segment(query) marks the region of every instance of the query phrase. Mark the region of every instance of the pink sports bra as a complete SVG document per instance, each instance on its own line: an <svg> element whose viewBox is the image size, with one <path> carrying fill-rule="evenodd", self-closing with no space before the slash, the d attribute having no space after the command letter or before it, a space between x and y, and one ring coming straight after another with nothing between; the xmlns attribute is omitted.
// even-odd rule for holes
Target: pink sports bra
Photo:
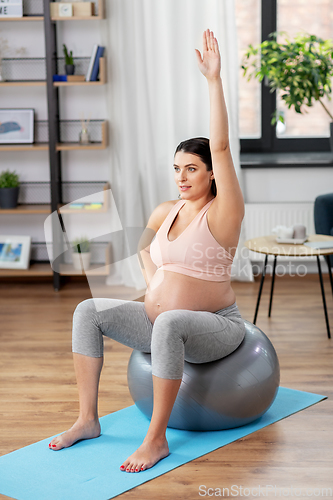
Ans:
<svg viewBox="0 0 333 500"><path fill-rule="evenodd" d="M173 241L168 241L168 234L172 224L178 213L185 203L185 201L181 200L173 206L171 210L157 232L155 237L150 245L150 255L152 260L159 270L171 271L205 280L221 282L230 280L233 259L232 255L223 248L219 244L213 236L209 229L207 221L207 211L214 198L208 202L179 236Z"/></svg>

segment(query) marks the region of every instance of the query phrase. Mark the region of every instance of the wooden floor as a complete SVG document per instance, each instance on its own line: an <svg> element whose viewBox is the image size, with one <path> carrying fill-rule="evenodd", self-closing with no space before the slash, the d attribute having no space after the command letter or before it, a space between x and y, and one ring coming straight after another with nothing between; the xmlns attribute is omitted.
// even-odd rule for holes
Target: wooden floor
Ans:
<svg viewBox="0 0 333 500"><path fill-rule="evenodd" d="M313 489L317 497L322 488L333 488L333 407L332 400L333 340L327 339L318 275L311 275L304 277L276 277L272 318L267 318L270 277L266 279L257 324L268 336L274 344L280 361L282 386L326 395L328 399L231 444L193 461L123 494L124 499L152 500L200 499L199 488L201 484L208 488L232 488L240 495L242 486L246 498L259 498L257 489L250 494L251 489L270 485L281 489L264 496L271 498L281 497L294 498L291 488L300 488L306 498L306 489ZM87 284L79 279L70 281L57 293L49 281L29 282L0 282L0 456L7 453L66 430L76 419L78 407L77 393L71 353L71 324L73 311L78 303L91 295ZM126 372L131 349L106 339L105 363L101 378L99 411L101 416L133 404L127 387ZM252 321L259 284L232 282L239 309L245 319ZM333 336L333 302L327 273L324 277L330 322ZM124 290L115 290L115 294L123 294ZM287 496L284 488L289 488L291 493ZM57 496L51 493L50 499Z"/></svg>

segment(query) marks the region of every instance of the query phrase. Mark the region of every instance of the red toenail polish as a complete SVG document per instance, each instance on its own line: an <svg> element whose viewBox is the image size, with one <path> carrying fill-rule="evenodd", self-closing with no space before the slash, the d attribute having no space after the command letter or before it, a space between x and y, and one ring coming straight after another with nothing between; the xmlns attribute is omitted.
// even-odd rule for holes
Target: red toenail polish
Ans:
<svg viewBox="0 0 333 500"><path fill-rule="evenodd" d="M56 445L52 445L52 447L56 447Z"/></svg>
<svg viewBox="0 0 333 500"><path fill-rule="evenodd" d="M135 471L137 472L138 470L136 467Z"/></svg>

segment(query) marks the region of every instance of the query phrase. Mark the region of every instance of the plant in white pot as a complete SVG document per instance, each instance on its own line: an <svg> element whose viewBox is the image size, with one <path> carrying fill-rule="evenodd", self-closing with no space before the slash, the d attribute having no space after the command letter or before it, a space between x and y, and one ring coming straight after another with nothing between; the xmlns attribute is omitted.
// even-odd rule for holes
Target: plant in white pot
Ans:
<svg viewBox="0 0 333 500"><path fill-rule="evenodd" d="M75 239L72 243L72 256L74 268L75 270L84 271L88 269L90 265L91 256L90 247L90 241L85 237Z"/></svg>
<svg viewBox="0 0 333 500"><path fill-rule="evenodd" d="M325 40L307 33L298 33L292 41L285 32L274 32L269 35L270 39L263 42L255 47L250 44L242 62L242 67L245 76L248 72L248 80L252 77L257 78L260 82L265 78L273 93L276 89L282 91L281 97L289 109L292 105L297 113L304 113L304 106L312 107L313 101L318 101L331 119L330 128L330 144L333 152L333 116L323 101L324 96L331 100L331 83L333 75L333 43L331 39ZM282 112L277 111L272 118L271 124L274 125L279 120L284 123ZM277 35L285 35L285 39L282 43L277 41Z"/></svg>
<svg viewBox="0 0 333 500"><path fill-rule="evenodd" d="M7 170L0 173L0 207L4 209L5 208L16 208L17 206L19 191L19 178L18 174L14 171Z"/></svg>

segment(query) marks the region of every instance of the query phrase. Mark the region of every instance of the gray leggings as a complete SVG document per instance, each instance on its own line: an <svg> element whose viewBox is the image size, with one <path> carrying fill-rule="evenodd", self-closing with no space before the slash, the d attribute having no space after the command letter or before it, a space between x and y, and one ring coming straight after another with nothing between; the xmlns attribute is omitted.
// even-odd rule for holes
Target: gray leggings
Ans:
<svg viewBox="0 0 333 500"><path fill-rule="evenodd" d="M158 315L153 325L147 316L143 302L113 299L98 298L85 300L77 305L73 317L73 327L72 348L73 352L92 357L103 357L103 334L131 348L147 353L151 353L153 375L167 379L182 379L184 359L191 363L201 363L210 362L224 357L233 352L241 343L245 334L245 326L237 306L236 302L228 307L215 312L186 310L182 309L165 311Z"/></svg>

